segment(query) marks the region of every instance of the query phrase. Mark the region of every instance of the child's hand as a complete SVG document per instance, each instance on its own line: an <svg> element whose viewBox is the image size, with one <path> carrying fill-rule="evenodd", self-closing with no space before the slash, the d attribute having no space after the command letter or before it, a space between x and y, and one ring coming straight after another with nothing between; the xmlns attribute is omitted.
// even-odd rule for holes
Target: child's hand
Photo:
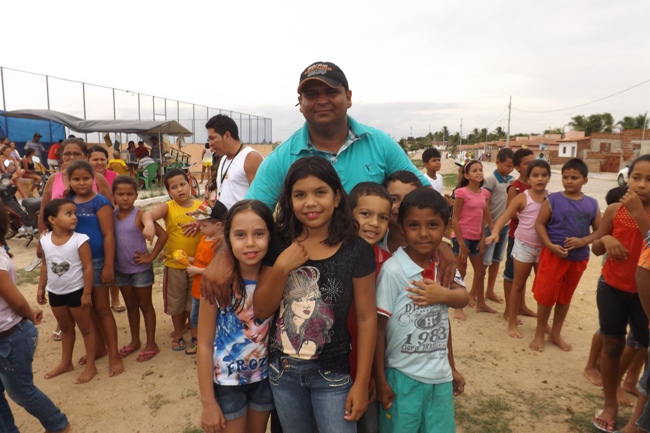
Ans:
<svg viewBox="0 0 650 433"><path fill-rule="evenodd" d="M37 308L32 308L32 310L34 318L34 322L32 322L36 325L38 325L42 322L43 316L43 312L41 309Z"/></svg>
<svg viewBox="0 0 650 433"><path fill-rule="evenodd" d="M627 193L619 200L627 209L629 214L634 217L636 215L646 215L643 204L640 198L636 192L632 189L628 189Z"/></svg>
<svg viewBox="0 0 650 433"><path fill-rule="evenodd" d="M556 244L553 244L549 249L552 253L561 258L566 258L568 255L568 249Z"/></svg>
<svg viewBox="0 0 650 433"><path fill-rule="evenodd" d="M456 369L452 369L452 376L453 396L457 396L463 393L466 382L463 376Z"/></svg>
<svg viewBox="0 0 650 433"><path fill-rule="evenodd" d="M155 228L154 224L145 224L142 233L144 238L148 241L153 244L155 233Z"/></svg>
<svg viewBox="0 0 650 433"><path fill-rule="evenodd" d="M182 226L183 230L183 235L188 237L192 237L199 233L200 229L200 223L197 221L193 221L188 223L187 223Z"/></svg>
<svg viewBox="0 0 650 433"><path fill-rule="evenodd" d="M143 252L135 250L134 254L133 259L136 264L148 264L152 263L155 257L151 255L148 251Z"/></svg>
<svg viewBox="0 0 650 433"><path fill-rule="evenodd" d="M191 265L186 268L188 275L192 277L200 273L200 272L202 268L197 267L193 265Z"/></svg>
<svg viewBox="0 0 650 433"><path fill-rule="evenodd" d="M157 261L160 263L165 261L166 259L166 253L163 249L163 251L161 251L157 258Z"/></svg>
<svg viewBox="0 0 650 433"><path fill-rule="evenodd" d="M611 259L617 261L622 261L626 260L628 251L617 239L610 235L606 235L601 238L601 242L602 242L608 255L608 259Z"/></svg>
<svg viewBox="0 0 650 433"><path fill-rule="evenodd" d="M499 241L499 238L498 233L494 233L484 239L486 240L484 241L485 245L490 245Z"/></svg>
<svg viewBox="0 0 650 433"><path fill-rule="evenodd" d="M485 240L485 238L483 238L479 243L479 250L478 255L481 256L484 254L486 245Z"/></svg>
<svg viewBox="0 0 650 433"><path fill-rule="evenodd" d="M582 238L573 237L569 237L565 239L564 246L565 247L567 251L584 247L586 244L582 239Z"/></svg>
<svg viewBox="0 0 650 433"><path fill-rule="evenodd" d="M275 263L283 267L287 272L297 268L306 262L309 258L309 256L304 248L301 243L295 241L280 254Z"/></svg>
<svg viewBox="0 0 650 433"><path fill-rule="evenodd" d="M207 407L203 406L201 411L200 426L205 433L215 433L219 431L224 430L226 426L225 419L223 413L218 404L215 403L214 406Z"/></svg>
<svg viewBox="0 0 650 433"><path fill-rule="evenodd" d="M92 302L91 295L90 293L86 294L84 292L81 297L81 307L84 308L88 308L92 306Z"/></svg>
<svg viewBox="0 0 650 433"><path fill-rule="evenodd" d="M346 401L344 419L348 421L358 421L366 411L368 402L368 397L367 386L359 382L358 382L353 385L348 394Z"/></svg>
<svg viewBox="0 0 650 433"><path fill-rule="evenodd" d="M406 287L406 290L411 293L407 296L414 301L412 302L418 306L423 306L441 303L445 303L446 296L449 292L449 289L445 288L437 282L430 279L422 279L424 280L410 282L414 287Z"/></svg>
<svg viewBox="0 0 650 433"><path fill-rule="evenodd" d="M385 410L389 410L395 397L394 393L387 381L382 384L377 384L377 393L378 399L381 404L383 409Z"/></svg>
<svg viewBox="0 0 650 433"><path fill-rule="evenodd" d="M47 301L45 294L45 290L43 289L38 289L37 291L37 295L36 299L38 304L40 305L44 305L48 302Z"/></svg>
<svg viewBox="0 0 650 433"><path fill-rule="evenodd" d="M377 389L374 381L371 381L369 393L368 391L368 402L369 404L374 402L377 401Z"/></svg>
<svg viewBox="0 0 650 433"><path fill-rule="evenodd" d="M459 257L462 263L466 263L469 254L469 250L465 242L459 242Z"/></svg>
<svg viewBox="0 0 650 433"><path fill-rule="evenodd" d="M446 201L449 206L453 206L454 202L454 199L448 194L444 194L443 198L444 197Z"/></svg>
<svg viewBox="0 0 650 433"><path fill-rule="evenodd" d="M101 282L105 284L109 284L113 281L114 275L114 271L111 267L105 266L103 266L101 273Z"/></svg>

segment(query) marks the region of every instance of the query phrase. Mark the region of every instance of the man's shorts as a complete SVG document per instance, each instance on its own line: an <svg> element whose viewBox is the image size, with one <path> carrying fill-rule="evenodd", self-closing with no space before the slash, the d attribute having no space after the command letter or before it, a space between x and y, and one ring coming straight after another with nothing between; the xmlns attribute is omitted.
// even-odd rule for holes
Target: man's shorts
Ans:
<svg viewBox="0 0 650 433"><path fill-rule="evenodd" d="M525 263L537 263L539 259L541 248L537 248L530 246L522 241L515 239L513 248L512 253L512 258L520 262Z"/></svg>
<svg viewBox="0 0 650 433"><path fill-rule="evenodd" d="M81 307L81 297L83 294L84 287L66 294L60 295L48 291L49 303L51 307L61 307L76 308Z"/></svg>
<svg viewBox="0 0 650 433"><path fill-rule="evenodd" d="M598 280L597 293L597 303L599 316L600 332L604 336L624 339L626 334L628 322L633 333L637 341L644 347L648 347L649 336L648 329L648 320L642 307L638 293L632 293L619 290L607 284L602 277Z"/></svg>
<svg viewBox="0 0 650 433"><path fill-rule="evenodd" d="M464 240L465 244L469 250L469 256L477 256L479 253L480 240ZM452 248L454 256L458 256L460 251L460 246L458 242L457 238L453 237L452 240Z"/></svg>
<svg viewBox="0 0 650 433"><path fill-rule="evenodd" d="M248 409L260 412L271 411L274 407L273 397L270 385L267 378L262 381L244 385L232 386L223 386L214 384L215 395L218 403L224 416L225 420L233 420L245 415Z"/></svg>
<svg viewBox="0 0 650 433"><path fill-rule="evenodd" d="M552 307L556 304L565 305L569 304L582 275L586 268L588 263L588 259L577 261L568 260L559 257L546 248L543 248L540 254L538 267L535 280L533 286L534 299L540 304L547 307Z"/></svg>
<svg viewBox="0 0 650 433"><path fill-rule="evenodd" d="M508 237L509 225L502 228L499 234L499 241L490 245L486 245L485 250L483 257L483 263L485 266L489 266L496 262L499 263L503 260L507 245L508 241ZM492 235L489 229L486 225L485 230L485 237Z"/></svg>
<svg viewBox="0 0 650 433"><path fill-rule="evenodd" d="M380 409L380 431L388 433L415 432L427 433L440 432L455 432L453 389L452 382L436 384L428 384L415 380L395 369L386 368L386 378L395 395L392 406L387 410Z"/></svg>
<svg viewBox="0 0 650 433"><path fill-rule="evenodd" d="M514 268L512 256L512 252L514 245L514 238L508 237L508 242L506 256L506 262L504 271L503 276L504 280L513 282L514 277Z"/></svg>
<svg viewBox="0 0 650 433"><path fill-rule="evenodd" d="M129 285L134 288L142 288L151 287L154 282L154 278L153 265L147 270L142 272L131 274L126 274L115 271L115 282L118 287L124 287Z"/></svg>
<svg viewBox="0 0 650 433"><path fill-rule="evenodd" d="M165 266L163 276L163 292L164 312L172 316L181 314L186 311L191 311L191 304L192 300L191 291L191 284L192 280L185 269L172 268Z"/></svg>

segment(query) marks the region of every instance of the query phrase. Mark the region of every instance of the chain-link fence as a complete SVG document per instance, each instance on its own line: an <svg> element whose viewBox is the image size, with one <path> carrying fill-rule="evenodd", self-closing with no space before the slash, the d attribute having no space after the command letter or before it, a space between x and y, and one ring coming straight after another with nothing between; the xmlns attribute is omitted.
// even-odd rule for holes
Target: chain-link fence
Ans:
<svg viewBox="0 0 650 433"><path fill-rule="evenodd" d="M210 107L119 89L12 69L0 66L0 90L3 111L23 109L49 109L69 114L83 119L102 120L175 120L194 133L193 137L185 138L189 142L200 143L208 141L205 124L210 117L219 114L226 114L238 124L240 138L244 143L263 144L272 143L272 119L260 116L223 109ZM87 142L103 142L102 133L84 134ZM123 143L129 140L137 140L137 136L129 137L134 134L117 134L116 139Z"/></svg>

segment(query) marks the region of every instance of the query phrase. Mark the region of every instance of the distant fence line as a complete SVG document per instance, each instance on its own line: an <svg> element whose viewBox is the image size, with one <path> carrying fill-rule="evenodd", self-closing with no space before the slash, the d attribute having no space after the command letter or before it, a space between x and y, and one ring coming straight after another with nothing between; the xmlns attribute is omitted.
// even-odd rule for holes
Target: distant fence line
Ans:
<svg viewBox="0 0 650 433"><path fill-rule="evenodd" d="M265 117L224 109L214 108L146 94L35 73L0 66L0 90L2 97L2 107L4 111L23 109L50 109L66 113L83 119L98 120L175 120L194 133L194 137L185 137L187 142L203 143L207 141L207 133L204 125L210 117L219 114L226 114L238 124L240 139L246 143L272 143L272 119ZM86 134L86 142L103 142L102 133ZM122 142L138 138L128 138L129 134L117 134Z"/></svg>

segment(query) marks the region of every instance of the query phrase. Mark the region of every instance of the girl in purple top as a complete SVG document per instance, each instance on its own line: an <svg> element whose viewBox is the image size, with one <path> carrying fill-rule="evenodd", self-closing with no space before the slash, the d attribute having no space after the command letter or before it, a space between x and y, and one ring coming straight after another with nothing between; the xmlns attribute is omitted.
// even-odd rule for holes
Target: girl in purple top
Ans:
<svg viewBox="0 0 650 433"><path fill-rule="evenodd" d="M115 281L121 292L125 301L131 334L131 342L120 349L120 354L123 358L141 347L139 327L140 310L144 318L146 334L146 345L135 360L142 362L152 359L160 350L155 341L156 316L152 301L152 287L154 280L152 262L162 250L168 237L166 232L159 224L155 223L157 241L151 253L148 252L142 231L144 227L142 220L143 211L133 206L137 196L137 186L134 180L128 176L118 176L113 183L113 195L117 208L114 213L116 249L115 264Z"/></svg>
<svg viewBox="0 0 650 433"><path fill-rule="evenodd" d="M453 208L452 223L453 230L452 239L453 251L457 258L457 266L462 277L465 278L468 256L474 271L474 276L470 293L470 306L475 299L477 312L497 313L497 312L486 304L484 287L485 269L482 260L484 248L484 219L489 218L489 211L487 204L491 192L482 188L484 177L482 164L478 161L474 160L468 162L463 169L463 176L455 193L455 200ZM463 309L455 310L454 317L461 320L466 318Z"/></svg>

